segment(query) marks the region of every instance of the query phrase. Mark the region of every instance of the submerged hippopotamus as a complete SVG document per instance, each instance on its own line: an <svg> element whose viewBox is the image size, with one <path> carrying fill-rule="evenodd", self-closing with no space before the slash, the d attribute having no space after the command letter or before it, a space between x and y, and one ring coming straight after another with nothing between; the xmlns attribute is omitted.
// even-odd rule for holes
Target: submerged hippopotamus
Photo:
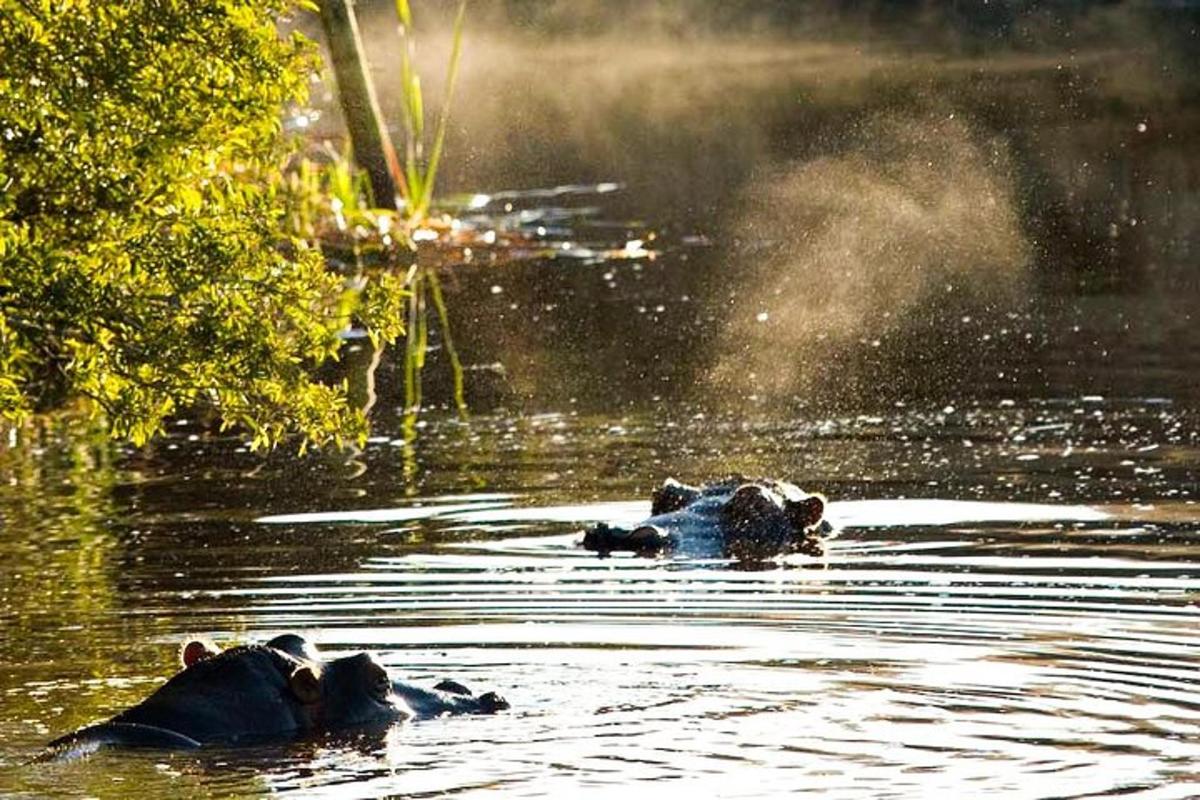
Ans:
<svg viewBox="0 0 1200 800"><path fill-rule="evenodd" d="M694 558L734 558L746 561L760 561L791 553L818 556L824 554L824 542L834 534L832 526L822 519L825 502L823 496L807 494L791 483L775 480L733 477L715 483L691 487L669 478L653 493L651 516L631 530L600 524L586 531L582 546L604 555L617 551L630 551L643 555L676 554Z"/></svg>
<svg viewBox="0 0 1200 800"><path fill-rule="evenodd" d="M193 748L212 743L226 744L294 737L354 727L464 713L492 713L510 707L503 698L491 692L476 697L458 682L444 681L431 690L392 680L383 666L368 653L327 660L301 636L286 633L260 645L239 646L222 651L206 641L190 641L182 650L183 669L141 703L105 721L52 741L43 753L43 759L84 755L102 747Z"/></svg>

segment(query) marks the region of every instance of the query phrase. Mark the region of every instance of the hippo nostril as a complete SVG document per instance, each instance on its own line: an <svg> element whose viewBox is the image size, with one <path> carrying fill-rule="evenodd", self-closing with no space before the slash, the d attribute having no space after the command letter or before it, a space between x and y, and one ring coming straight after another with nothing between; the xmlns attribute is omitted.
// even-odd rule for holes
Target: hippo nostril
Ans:
<svg viewBox="0 0 1200 800"><path fill-rule="evenodd" d="M484 713L494 713L498 711L510 709L510 704L503 697L494 692L487 692L479 697L480 710Z"/></svg>

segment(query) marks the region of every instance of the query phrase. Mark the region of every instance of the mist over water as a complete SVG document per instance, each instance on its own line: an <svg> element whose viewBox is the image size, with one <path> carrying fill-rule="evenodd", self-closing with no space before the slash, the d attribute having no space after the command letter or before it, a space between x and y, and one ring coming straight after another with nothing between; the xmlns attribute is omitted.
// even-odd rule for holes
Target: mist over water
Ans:
<svg viewBox="0 0 1200 800"><path fill-rule="evenodd" d="M807 792L835 798L960 796L1185 798L1196 796L1200 451L1200 272L1200 121L1190 13L1166 22L1153 8L1109 3L1074 12L986 10L1015 17L1004 25L938 4L867 4L852 14L833 4L738 3L474 3L443 173L448 192L487 193L469 224L517 227L560 251L557 257L455 266L443 278L474 417L465 424L443 409L451 383L437 340L424 376L428 408L415 444L404 437L397 353L383 352L374 380L373 438L358 452L256 454L194 419L140 452L110 447L81 421L62 421L0 450L0 796L261 796L334 797L674 793L751 797ZM27 766L45 741L134 704L174 671L180 639L204 633L223 643L261 641L284 631L303 631L334 655L372 649L395 676L427 685L447 677L507 696L513 709L495 717L433 720L360 735L186 754L108 753L72 765ZM795 557L753 569L718 561L599 559L575 546L588 524L638 522L665 476L696 482L735 472L783 477L829 497L828 516L842 530L824 560ZM385 106L397 104L390 2L359 4ZM427 105L439 94L446 5L416 5ZM338 135L333 104L321 106L316 135ZM363 350L344 360L354 378L373 359Z"/></svg>
<svg viewBox="0 0 1200 800"><path fill-rule="evenodd" d="M906 370L870 368L864 376L841 354L864 343L878 349L885 340L899 338L902 347L941 350L934 327L964 313L1022 309L1023 290L1029 282L1030 248L1020 223L1007 149L1000 139L976 141L967 125L949 111L941 118L905 119L885 115L858 123L843 154L804 161L755 177L745 192L745 207L731 229L741 264L723 271L731 290L731 309L710 391L723 391L748 381L754 392L781 395L843 393L839 386L869 393L868 382L884 382L905 391Z"/></svg>
<svg viewBox="0 0 1200 800"><path fill-rule="evenodd" d="M670 3L655 11L539 7L528 16L481 7L463 66L444 177L450 190L487 191L612 182L623 187L613 194L518 202L517 208L563 220L588 244L620 247L651 235L655 261L560 270L521 266L462 282L463 300L452 310L469 359L505 368L473 382L476 404L544 411L648 403L663 397L733 408L778 402L842 409L981 388L1002 394L1008 385L1045 377L1057 342L1077 324L1042 323L1063 311L1062 297L1120 292L1128 297L1173 299L1175 286L1194 292L1196 161L1183 153L1197 126L1185 27L1131 6L1096 8L1052 22L1043 14L1018 15L1000 43L972 38L970 20L870 13L866 22L828 6L792 13L748 3L738 12L684 15ZM368 7L370 48L385 107L398 101L387 7ZM433 19L417 53L435 98L446 45ZM1114 322L1130 329L1190 328L1185 308ZM1118 326L1096 351L1110 350L1127 333Z"/></svg>

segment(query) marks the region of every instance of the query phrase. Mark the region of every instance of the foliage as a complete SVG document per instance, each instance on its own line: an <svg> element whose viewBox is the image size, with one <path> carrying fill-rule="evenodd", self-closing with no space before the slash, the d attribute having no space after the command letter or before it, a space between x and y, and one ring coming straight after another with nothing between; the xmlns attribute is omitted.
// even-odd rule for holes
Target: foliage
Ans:
<svg viewBox="0 0 1200 800"><path fill-rule="evenodd" d="M356 168L351 158L349 147L340 154L326 142L323 146L311 148L305 155L296 159L282 177L282 199L286 210L284 222L286 233L310 243L325 252L334 264L352 262L358 269L395 263L401 257L411 259L411 243L404 229L398 231L399 215L395 209L375 208L370 202L370 184L366 173Z"/></svg>
<svg viewBox="0 0 1200 800"><path fill-rule="evenodd" d="M279 119L282 105L303 99L311 50L301 37L280 38L273 22L292 5L291 0L133 0L117 3L76 0L0 0L0 398L0 417L13 422L82 394L106 413L114 435L141 443L162 430L164 417L197 406L212 408L227 425L246 428L254 445L270 445L294 432L315 443L365 435L365 420L346 403L344 386L323 386L310 378L312 366L337 354L340 333L355 316L378 338L389 342L402 332L401 279L384 277L365 288L325 269L319 253L299 240L282 237L284 205L277 175L285 154Z"/></svg>

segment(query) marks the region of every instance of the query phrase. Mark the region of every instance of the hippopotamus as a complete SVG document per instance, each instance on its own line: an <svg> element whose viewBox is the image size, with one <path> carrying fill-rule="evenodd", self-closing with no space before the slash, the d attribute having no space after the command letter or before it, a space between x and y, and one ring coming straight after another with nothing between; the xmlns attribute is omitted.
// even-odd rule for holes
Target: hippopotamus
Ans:
<svg viewBox="0 0 1200 800"><path fill-rule="evenodd" d="M175 749L299 737L338 730L453 714L475 713L490 714L510 707L504 699L491 691L477 697L455 681L443 681L430 690L394 680L369 652L326 660L309 641L296 634L284 634L261 644L232 647L223 651L205 640L190 640L180 651L184 668L140 703L102 723L92 725L49 743L41 758L84 756L102 747Z"/></svg>
<svg viewBox="0 0 1200 800"><path fill-rule="evenodd" d="M746 561L764 561L789 553L819 556L824 553L826 540L835 534L832 526L822 519L826 500L820 495L807 493L785 481L735 476L706 485L690 486L669 477L652 495L651 516L631 530L600 524L584 532L583 546L602 555L617 551L628 551L651 556L670 554L696 558L731 558Z"/></svg>

